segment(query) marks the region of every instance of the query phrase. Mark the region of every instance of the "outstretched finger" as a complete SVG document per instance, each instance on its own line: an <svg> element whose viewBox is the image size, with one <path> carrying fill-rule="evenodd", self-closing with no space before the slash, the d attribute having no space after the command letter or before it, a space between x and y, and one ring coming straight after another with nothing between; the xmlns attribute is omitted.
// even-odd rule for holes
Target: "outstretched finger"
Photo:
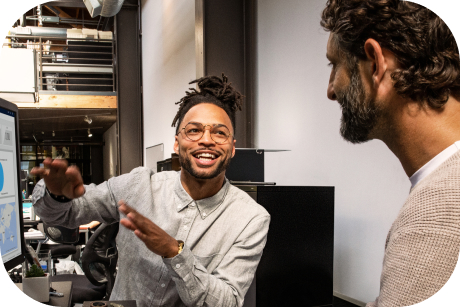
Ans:
<svg viewBox="0 0 460 307"><path fill-rule="evenodd" d="M147 240L147 236L138 229L136 229L135 231L134 229L134 234L142 241L145 243L147 243L146 240Z"/></svg>
<svg viewBox="0 0 460 307"><path fill-rule="evenodd" d="M53 162L45 164L44 165L46 169L48 167L50 171L50 175L55 175L64 176L68 167L68 163L67 160L61 159L57 159L53 160L50 160Z"/></svg>
<svg viewBox="0 0 460 307"><path fill-rule="evenodd" d="M120 200L118 203L120 211L126 215L131 212L138 212L135 209L127 205L125 201L124 200Z"/></svg>
<svg viewBox="0 0 460 307"><path fill-rule="evenodd" d="M133 208L128 205L122 200L120 200L119 203L119 209L122 213L126 215L129 220L135 225L135 227L144 232L144 233L149 231L149 225L154 223L153 222L138 212Z"/></svg>
<svg viewBox="0 0 460 307"><path fill-rule="evenodd" d="M53 161L51 158L47 157L43 162L44 168L50 168L50 166Z"/></svg>
<svg viewBox="0 0 460 307"><path fill-rule="evenodd" d="M31 175L36 176L44 177L48 175L49 171L50 170L38 167L33 167L30 173Z"/></svg>
<svg viewBox="0 0 460 307"><path fill-rule="evenodd" d="M135 231L137 229L133 223L128 219L126 218L124 218L120 220L120 223L125 227L130 230Z"/></svg>
<svg viewBox="0 0 460 307"><path fill-rule="evenodd" d="M84 186L83 185L83 181L80 173L77 167L73 166L67 168L64 174L67 179L70 183L72 190L71 192L76 198L82 196L85 192Z"/></svg>
<svg viewBox="0 0 460 307"><path fill-rule="evenodd" d="M119 207L118 206L118 210L126 216L128 216L129 213L134 212L135 212L135 209L132 208L126 204L124 200L120 200L118 203Z"/></svg>
<svg viewBox="0 0 460 307"><path fill-rule="evenodd" d="M119 204L119 211L126 215L127 217L131 212L131 219L134 219L141 215L142 218L142 215L138 213L135 209L126 204L127 203L123 201L125 200L120 200L118 204Z"/></svg>
<svg viewBox="0 0 460 307"><path fill-rule="evenodd" d="M150 229L151 224L155 224L152 221L147 218L136 211L135 210L133 211L128 213L127 216L132 223L141 231L145 233L147 233Z"/></svg>

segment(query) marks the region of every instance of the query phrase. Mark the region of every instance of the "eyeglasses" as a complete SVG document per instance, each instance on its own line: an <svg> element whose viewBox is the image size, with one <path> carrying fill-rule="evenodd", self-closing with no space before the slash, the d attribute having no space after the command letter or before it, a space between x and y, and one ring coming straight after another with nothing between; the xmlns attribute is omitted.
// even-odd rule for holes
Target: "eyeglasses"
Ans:
<svg viewBox="0 0 460 307"><path fill-rule="evenodd" d="M175 135L177 135L183 130L187 138L191 141L199 141L203 136L205 132L207 126L211 127L210 128L210 135L212 140L217 144L222 144L226 142L228 138L232 135L229 130L225 125L220 124L214 125L204 125L200 123L190 122Z"/></svg>

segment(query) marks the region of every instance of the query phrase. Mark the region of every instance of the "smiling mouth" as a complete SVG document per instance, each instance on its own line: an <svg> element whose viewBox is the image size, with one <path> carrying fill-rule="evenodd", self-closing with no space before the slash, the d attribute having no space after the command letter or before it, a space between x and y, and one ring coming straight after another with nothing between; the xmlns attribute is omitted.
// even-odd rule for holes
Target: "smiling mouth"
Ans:
<svg viewBox="0 0 460 307"><path fill-rule="evenodd" d="M217 155L210 153L199 153L195 155L193 155L193 156L198 159L204 161L211 161L216 159L217 157Z"/></svg>

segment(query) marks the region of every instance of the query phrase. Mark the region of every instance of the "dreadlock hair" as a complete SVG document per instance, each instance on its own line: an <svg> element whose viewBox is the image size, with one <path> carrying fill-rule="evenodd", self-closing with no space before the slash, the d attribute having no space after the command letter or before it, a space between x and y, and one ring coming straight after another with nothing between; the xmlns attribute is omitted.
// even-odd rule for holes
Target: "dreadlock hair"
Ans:
<svg viewBox="0 0 460 307"><path fill-rule="evenodd" d="M204 77L191 81L189 84L197 83L198 90L194 88L189 88L190 92L186 90L186 95L180 101L175 103L180 105L179 109L172 123L172 127L176 127L176 135L178 132L182 121L186 114L192 107L201 103L208 103L213 104L221 108L226 112L230 119L235 133L235 112L242 109L242 95L228 82L228 78L222 72L222 79L216 76L210 76Z"/></svg>

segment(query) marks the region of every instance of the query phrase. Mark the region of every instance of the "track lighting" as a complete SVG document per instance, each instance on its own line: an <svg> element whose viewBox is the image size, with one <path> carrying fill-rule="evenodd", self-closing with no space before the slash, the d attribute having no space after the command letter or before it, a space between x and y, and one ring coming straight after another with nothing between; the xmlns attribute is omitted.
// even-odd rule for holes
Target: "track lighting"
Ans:
<svg viewBox="0 0 460 307"><path fill-rule="evenodd" d="M55 131L52 131L52 136L55 137Z"/></svg>
<svg viewBox="0 0 460 307"><path fill-rule="evenodd" d="M89 124L93 123L92 122L92 118L91 118L86 115L85 116L84 121L88 123Z"/></svg>
<svg viewBox="0 0 460 307"><path fill-rule="evenodd" d="M88 130L88 137L92 137L92 134L89 128Z"/></svg>

